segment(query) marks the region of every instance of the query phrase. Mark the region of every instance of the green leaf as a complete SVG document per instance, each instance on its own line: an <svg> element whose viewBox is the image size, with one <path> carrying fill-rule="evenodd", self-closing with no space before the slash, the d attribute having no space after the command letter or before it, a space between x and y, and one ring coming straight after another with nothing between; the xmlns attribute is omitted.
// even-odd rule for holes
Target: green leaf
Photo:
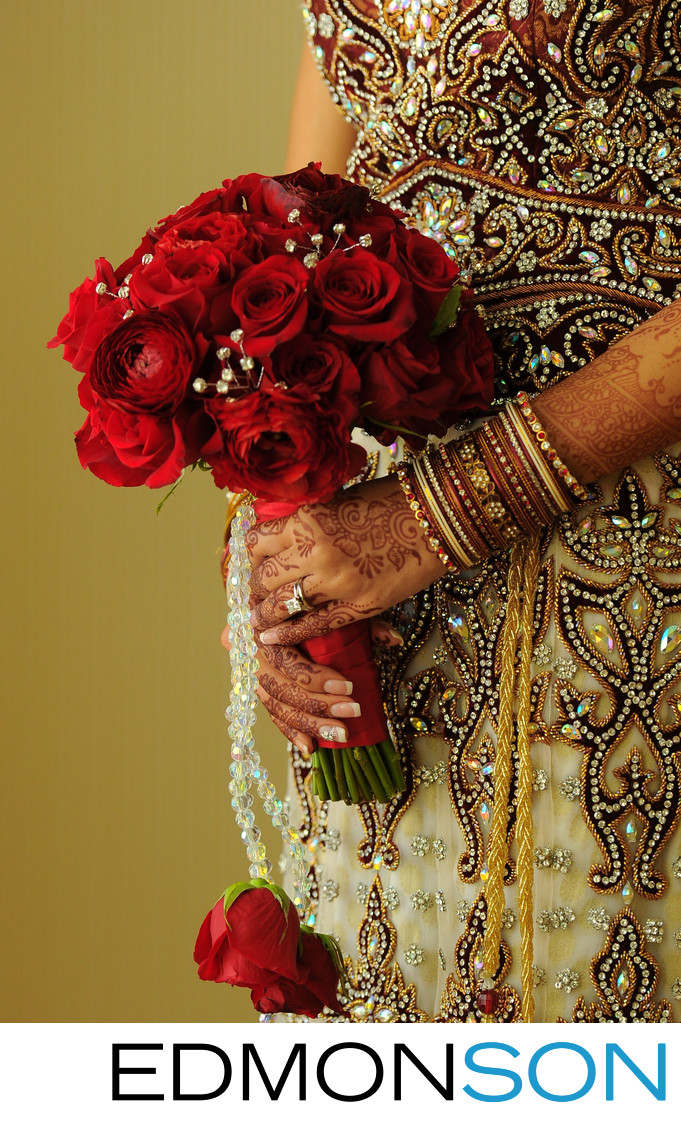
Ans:
<svg viewBox="0 0 681 1128"><path fill-rule="evenodd" d="M394 431L399 434L411 435L425 441L427 440L428 436L416 432L405 427L401 427L395 424L375 419L369 416L364 417L371 423L377 426Z"/></svg>
<svg viewBox="0 0 681 1128"><path fill-rule="evenodd" d="M444 299L437 313L430 331L429 335L431 339L441 334L456 323L461 297L464 287L458 284L453 286Z"/></svg>
<svg viewBox="0 0 681 1128"><path fill-rule="evenodd" d="M179 477L166 493L156 507L156 515L158 516L162 508L183 480L186 468L184 468Z"/></svg>
<svg viewBox="0 0 681 1128"><path fill-rule="evenodd" d="M282 909L285 918L287 919L290 900L284 890L265 879L252 879L251 881L234 883L225 890L223 894L225 915L238 896L247 891L258 888L268 888Z"/></svg>

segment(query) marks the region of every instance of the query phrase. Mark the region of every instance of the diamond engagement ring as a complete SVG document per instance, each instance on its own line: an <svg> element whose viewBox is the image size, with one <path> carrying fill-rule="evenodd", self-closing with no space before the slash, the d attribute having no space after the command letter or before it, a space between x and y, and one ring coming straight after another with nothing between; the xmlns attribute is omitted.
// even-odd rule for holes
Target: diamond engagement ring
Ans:
<svg viewBox="0 0 681 1128"><path fill-rule="evenodd" d="M301 581L296 581L293 585L293 593L291 598L283 602L289 615L293 616L305 611L312 611L313 609L304 597Z"/></svg>

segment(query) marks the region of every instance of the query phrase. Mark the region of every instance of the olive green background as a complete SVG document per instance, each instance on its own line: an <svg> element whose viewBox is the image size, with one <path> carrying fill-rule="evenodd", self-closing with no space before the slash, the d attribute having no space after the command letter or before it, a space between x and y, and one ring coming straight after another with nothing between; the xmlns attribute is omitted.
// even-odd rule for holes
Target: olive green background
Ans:
<svg viewBox="0 0 681 1128"><path fill-rule="evenodd" d="M198 980L192 954L198 926L225 886L248 872L229 808L226 724L227 659L218 642L225 612L217 565L226 503L208 475L192 474L157 518L158 491L113 489L80 468L71 439L84 417L76 397L77 373L45 345L68 305L68 294L104 255L116 265L136 246L145 228L227 177L247 171L282 172L288 110L303 33L297 0L25 0L4 5L2 47L3 290L2 295L2 664L1 911L2 979L0 1022L244 1021L254 1018L247 992ZM262 755L284 780L284 740L264 718L257 729Z"/></svg>

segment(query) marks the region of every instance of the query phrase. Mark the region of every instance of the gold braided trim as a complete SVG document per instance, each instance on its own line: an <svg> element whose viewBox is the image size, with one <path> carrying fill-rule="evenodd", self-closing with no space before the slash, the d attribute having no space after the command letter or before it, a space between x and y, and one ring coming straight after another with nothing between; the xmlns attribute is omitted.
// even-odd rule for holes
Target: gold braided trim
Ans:
<svg viewBox="0 0 681 1128"><path fill-rule="evenodd" d="M494 803L492 824L488 847L488 877L486 885L487 914L483 958L485 979L493 981L498 969L503 914L505 906L504 875L507 859L508 807L512 766L512 754L516 721L519 770L517 794L516 835L518 843L518 891L521 938L522 1021L531 1022L534 1011L533 986L533 882L532 779L529 733L533 614L539 567L539 544L537 536L516 543L511 552L508 579L507 608L502 643L497 748L494 770ZM517 717L514 712L515 684L515 660L519 650Z"/></svg>
<svg viewBox="0 0 681 1128"><path fill-rule="evenodd" d="M492 824L488 845L488 876L486 886L487 910L485 940L483 951L484 975L492 981L498 970L502 920L505 905L504 874L507 858L507 827L512 758L514 715L514 666L520 618L520 594L522 586L523 560L525 545L523 541L516 544L511 553L508 578L506 617L502 643L499 694L499 716L496 755L494 765L494 799Z"/></svg>
<svg viewBox="0 0 681 1128"><path fill-rule="evenodd" d="M533 773L530 751L531 665L533 646L534 605L539 573L539 537L535 536L525 543L520 659L518 678L517 742L519 773L517 793L516 834L518 845L518 858L517 862L519 923L521 938L521 963L522 1017L524 1022L532 1022L534 1013L533 972L534 860L532 811Z"/></svg>

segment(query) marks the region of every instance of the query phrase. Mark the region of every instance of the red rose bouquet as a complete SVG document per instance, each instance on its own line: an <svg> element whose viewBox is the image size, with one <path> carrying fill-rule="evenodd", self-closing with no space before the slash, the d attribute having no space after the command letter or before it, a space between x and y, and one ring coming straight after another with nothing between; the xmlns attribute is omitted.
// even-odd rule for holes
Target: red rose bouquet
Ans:
<svg viewBox="0 0 681 1128"><path fill-rule="evenodd" d="M115 270L106 259L97 259L95 275L71 293L69 308L49 346L63 345L65 358L84 375L78 391L88 419L75 438L81 464L112 485L168 486L189 466L208 465L218 486L255 494L268 516L329 497L361 468L367 455L350 434L357 424L386 444L402 433L418 448L430 434L440 435L466 411L489 406L492 388L491 351L468 291L457 285L458 269L437 243L405 225L397 215L362 188L310 166L286 177L241 176L202 196L149 230L132 256Z"/></svg>
<svg viewBox="0 0 681 1128"><path fill-rule="evenodd" d="M84 375L78 391L88 417L75 438L81 464L112 485L170 486L191 466L209 467L218 486L254 494L260 519L289 513L303 503L327 500L365 464L365 450L351 439L357 425L387 445L402 433L416 449L471 410L488 407L492 394L492 353L468 291L458 284L458 268L437 243L405 225L389 207L371 198L368 190L310 166L286 177L243 175L205 194L149 230L132 256L115 270L105 258L97 260L95 274L72 293L68 312L49 346L63 345L65 358ZM350 720L348 745L362 750L365 768L348 765L322 750L314 758L315 788L323 798L386 799L402 787L399 764L390 745L366 628L360 624L307 646L311 658L333 665L363 689L361 721Z"/></svg>
<svg viewBox="0 0 681 1128"><path fill-rule="evenodd" d="M132 256L116 269L104 258L96 261L95 275L71 293L69 309L49 346L63 345L65 358L83 375L78 392L87 417L75 440L80 463L110 485L174 486L189 465L210 469L218 487L253 494L259 518L284 515L304 503L327 500L365 464L365 450L351 438L357 425L387 445L402 433L416 449L470 410L487 408L492 394L492 354L469 292L458 283L458 269L439 245L406 226L390 208L372 199L368 191L311 165L289 176L271 178L252 174L225 182L149 230ZM230 799L248 856L251 881L231 886L205 919L194 951L200 977L249 987L255 1007L265 1013L289 1009L313 1017L325 1007L337 1012L342 963L335 943L302 923L310 904L304 850L255 751L251 731L255 718L257 652L249 621L248 588L249 565L242 534L256 514L242 507L232 529L228 594L233 686L228 718L232 746ZM313 784L321 798L386 801L403 786L400 766L388 735L366 626L359 624L307 644L312 658L334 666L364 688L361 719L348 725L353 754L342 756L337 744L314 754ZM251 808L253 786L291 856L294 902L269 880L271 870Z"/></svg>

